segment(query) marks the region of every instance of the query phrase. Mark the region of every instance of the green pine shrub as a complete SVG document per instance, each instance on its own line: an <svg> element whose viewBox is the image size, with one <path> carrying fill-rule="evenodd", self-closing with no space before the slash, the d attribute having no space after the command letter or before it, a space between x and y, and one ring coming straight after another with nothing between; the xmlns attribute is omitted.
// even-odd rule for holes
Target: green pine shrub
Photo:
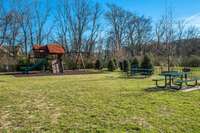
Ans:
<svg viewBox="0 0 200 133"><path fill-rule="evenodd" d="M115 69L115 65L113 60L110 60L108 63L108 67L107 65L108 71L114 71Z"/></svg>

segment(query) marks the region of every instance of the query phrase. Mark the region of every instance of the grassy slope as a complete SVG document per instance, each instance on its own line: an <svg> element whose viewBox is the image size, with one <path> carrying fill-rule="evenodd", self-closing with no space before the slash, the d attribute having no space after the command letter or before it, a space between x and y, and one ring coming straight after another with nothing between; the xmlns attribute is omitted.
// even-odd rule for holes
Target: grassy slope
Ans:
<svg viewBox="0 0 200 133"><path fill-rule="evenodd" d="M147 88L154 86L150 78L144 80L140 79L127 79L121 78L117 73L111 74L105 74L88 75L72 76L42 77L22 78L16 78L8 76L0 76L0 131L8 131L13 132L13 130L21 132L33 131L48 132L59 132L63 131L68 132L182 132L191 132L195 133L200 131L200 91L186 92L149 89Z"/></svg>

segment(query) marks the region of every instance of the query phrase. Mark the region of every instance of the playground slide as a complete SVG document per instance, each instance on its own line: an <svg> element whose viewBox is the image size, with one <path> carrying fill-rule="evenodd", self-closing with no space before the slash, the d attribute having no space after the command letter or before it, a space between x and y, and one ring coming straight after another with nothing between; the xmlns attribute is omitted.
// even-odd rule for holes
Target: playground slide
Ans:
<svg viewBox="0 0 200 133"><path fill-rule="evenodd" d="M31 66L23 67L20 69L24 72L22 73L29 73L29 71L31 71L35 69L36 68L41 67L47 63L47 59L42 59L40 60L35 64Z"/></svg>

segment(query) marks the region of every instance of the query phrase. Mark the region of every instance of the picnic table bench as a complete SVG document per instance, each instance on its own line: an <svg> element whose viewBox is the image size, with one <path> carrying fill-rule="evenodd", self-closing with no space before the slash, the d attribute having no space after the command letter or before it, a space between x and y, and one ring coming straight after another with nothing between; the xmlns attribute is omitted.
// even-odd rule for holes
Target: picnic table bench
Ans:
<svg viewBox="0 0 200 133"><path fill-rule="evenodd" d="M198 79L194 78L192 79L178 80L176 80L175 84L176 82L176 85L180 86L181 89L184 82L187 86L191 86L194 87L198 85ZM195 83L191 85L192 84L188 84L193 82Z"/></svg>

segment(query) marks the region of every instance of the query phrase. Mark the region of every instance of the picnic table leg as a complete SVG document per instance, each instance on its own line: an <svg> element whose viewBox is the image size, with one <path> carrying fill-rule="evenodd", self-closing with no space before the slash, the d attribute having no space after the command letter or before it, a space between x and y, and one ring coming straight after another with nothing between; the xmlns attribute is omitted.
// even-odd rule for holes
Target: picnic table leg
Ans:
<svg viewBox="0 0 200 133"><path fill-rule="evenodd" d="M172 85L172 78L173 77L169 76L169 86L171 89Z"/></svg>
<svg viewBox="0 0 200 133"><path fill-rule="evenodd" d="M165 75L165 86L167 86L167 77Z"/></svg>
<svg viewBox="0 0 200 133"><path fill-rule="evenodd" d="M172 78L172 84L174 84L174 78Z"/></svg>
<svg viewBox="0 0 200 133"><path fill-rule="evenodd" d="M160 88L166 88L167 86L167 77L165 75L165 82L164 86L160 86L158 85L158 81L156 82L156 86Z"/></svg>
<svg viewBox="0 0 200 133"><path fill-rule="evenodd" d="M187 80L187 74L185 74L185 80Z"/></svg>
<svg viewBox="0 0 200 133"><path fill-rule="evenodd" d="M182 89L182 83L180 83L178 90Z"/></svg>
<svg viewBox="0 0 200 133"><path fill-rule="evenodd" d="M158 81L156 81L156 87L158 87Z"/></svg>

